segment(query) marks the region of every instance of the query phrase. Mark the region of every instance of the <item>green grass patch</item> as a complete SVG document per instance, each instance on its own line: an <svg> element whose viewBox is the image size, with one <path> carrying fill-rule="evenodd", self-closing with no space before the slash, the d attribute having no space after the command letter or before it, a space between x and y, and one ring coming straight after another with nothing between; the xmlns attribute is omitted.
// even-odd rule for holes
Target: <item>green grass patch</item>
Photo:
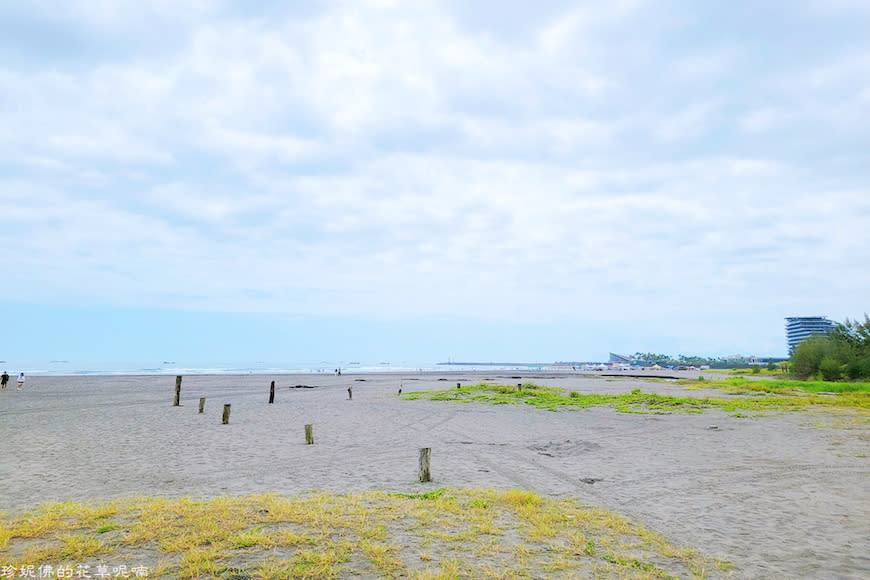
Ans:
<svg viewBox="0 0 870 580"><path fill-rule="evenodd" d="M465 386L461 389L415 392L415 396L432 400L462 403L475 402L494 404L530 405L540 409L555 411L561 409L581 409L596 406L609 406L620 412L633 413L699 413L706 409L717 408L727 412L744 411L788 411L812 408L850 408L865 409L870 408L870 391L861 390L860 383L848 383L854 388L841 390L832 395L822 395L804 391L798 392L775 385L780 381L753 381L737 378L720 381L703 381L703 387L730 386L738 392L757 393L765 396L720 398L708 397L682 397L642 392L640 388L624 394L587 394L539 385L523 385L522 390L504 385L481 384ZM683 384L699 387L698 381L684 381ZM826 387L834 385L846 386L838 383L823 383ZM793 383L804 384L800 381L781 381L789 384Z"/></svg>
<svg viewBox="0 0 870 580"><path fill-rule="evenodd" d="M772 370L765 367L767 366L759 366L758 370L754 370L752 367L748 367L729 369L704 369L702 373L739 375L766 376L788 376L779 368Z"/></svg>
<svg viewBox="0 0 870 580"><path fill-rule="evenodd" d="M703 388L721 388L735 390L762 392L777 394L804 393L870 393L870 382L842 382L820 381L806 381L783 379L774 379L754 380L741 377L732 377L724 379L704 381ZM699 387L695 381L687 380L680 380L679 384Z"/></svg>
<svg viewBox="0 0 870 580"><path fill-rule="evenodd" d="M644 527L606 511L583 505L574 499L544 497L528 490L460 490L444 488L418 495L375 492L342 495L315 493L292 497L274 495L222 497L207 501L142 497L113 503L113 535L99 531L109 525L94 518L91 510L101 507L87 504L46 504L12 518L0 518L0 533L6 542L0 547L0 567L63 566L102 562L122 562L147 568L149 577L198 578L327 578L370 577L388 578L585 577L592 570L603 567L620 577L703 577L707 571L726 568L727 564L673 544ZM152 561L141 560L145 553Z"/></svg>
<svg viewBox="0 0 870 580"><path fill-rule="evenodd" d="M412 494L396 493L391 495L412 499L436 499L440 497L444 494L447 488L441 488L429 492Z"/></svg>

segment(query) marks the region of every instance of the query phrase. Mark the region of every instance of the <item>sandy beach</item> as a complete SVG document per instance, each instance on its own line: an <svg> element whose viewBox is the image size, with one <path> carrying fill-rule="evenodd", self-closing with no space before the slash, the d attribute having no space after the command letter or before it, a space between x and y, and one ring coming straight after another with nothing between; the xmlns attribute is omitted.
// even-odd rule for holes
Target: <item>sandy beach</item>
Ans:
<svg viewBox="0 0 870 580"><path fill-rule="evenodd" d="M205 497L273 491L287 495L317 488L339 492L378 489L410 491L440 487L522 488L550 495L576 497L589 504L607 508L658 531L672 541L732 562L735 568L721 575L744 578L775 577L864 578L870 570L870 431L867 422L846 421L821 413L780 413L742 419L713 409L700 414L626 414L605 407L556 412L513 406L402 400L396 392L437 389L489 380L503 385L527 381L589 393L622 393L633 389L685 396L724 396L716 391L688 391L680 385L632 379L524 372L414 374L189 376L184 378L180 406L173 407L174 376L29 377L24 391L0 391L0 511L12 513L49 501L102 500L143 494ZM432 447L432 484L415 482L419 447ZM305 445L303 426L314 424L315 445ZM223 404L233 405L229 426L220 424ZM269 383L277 381L275 404L268 405ZM198 414L199 397L206 397L205 413ZM347 386L353 386L353 400L347 400Z"/></svg>

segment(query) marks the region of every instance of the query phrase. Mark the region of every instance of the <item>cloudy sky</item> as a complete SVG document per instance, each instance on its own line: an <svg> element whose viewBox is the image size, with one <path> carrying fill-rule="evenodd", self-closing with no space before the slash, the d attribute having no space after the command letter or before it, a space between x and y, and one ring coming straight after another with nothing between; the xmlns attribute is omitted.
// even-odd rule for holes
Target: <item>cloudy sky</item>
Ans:
<svg viewBox="0 0 870 580"><path fill-rule="evenodd" d="M139 0L37 0L0 3L0 262L3 266L1 359L374 360L596 360L615 352L785 355L784 316L862 317L870 308L870 7L865 0L773 0L705 2L671 0L549 1L436 1L258 2Z"/></svg>

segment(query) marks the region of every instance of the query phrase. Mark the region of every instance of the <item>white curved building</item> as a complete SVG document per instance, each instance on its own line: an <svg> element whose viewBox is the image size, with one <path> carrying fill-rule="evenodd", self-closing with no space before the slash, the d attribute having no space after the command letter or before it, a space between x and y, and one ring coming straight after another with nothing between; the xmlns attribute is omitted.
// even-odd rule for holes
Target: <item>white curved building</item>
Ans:
<svg viewBox="0 0 870 580"><path fill-rule="evenodd" d="M794 349L799 343L813 335L826 334L830 333L834 327L834 322L823 316L817 316L813 317L786 317L786 331L789 354L793 353Z"/></svg>

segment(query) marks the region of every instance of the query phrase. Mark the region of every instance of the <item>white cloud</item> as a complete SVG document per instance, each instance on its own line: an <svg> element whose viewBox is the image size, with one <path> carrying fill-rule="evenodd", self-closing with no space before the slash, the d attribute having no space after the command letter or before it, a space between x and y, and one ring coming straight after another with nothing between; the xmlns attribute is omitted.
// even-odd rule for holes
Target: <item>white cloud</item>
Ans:
<svg viewBox="0 0 870 580"><path fill-rule="evenodd" d="M863 0L808 0L807 4L809 11L824 15L830 15L854 17L857 13L859 17L870 12L870 5Z"/></svg>
<svg viewBox="0 0 870 580"><path fill-rule="evenodd" d="M574 48L580 43L584 42L588 36L601 35L615 27L624 25L625 20L635 17L646 2L639 0L617 0L606 3L594 2L588 2L575 5L565 13L555 15L551 23L540 32L540 41L548 56L570 55L575 56Z"/></svg>
<svg viewBox="0 0 870 580"><path fill-rule="evenodd" d="M680 57L671 64L671 74L680 81L690 83L708 82L734 74L744 57L739 49L735 47L730 47L716 51L695 53Z"/></svg>
<svg viewBox="0 0 870 580"><path fill-rule="evenodd" d="M145 22L156 20L192 21L215 13L219 2L207 0L194 0L180 5L169 0L151 0L144 2L133 0L70 0L59 4L48 0L36 0L32 3L40 12L43 17L85 26L94 33L112 34L131 29Z"/></svg>
<svg viewBox="0 0 870 580"><path fill-rule="evenodd" d="M738 121L738 125L741 130L748 133L762 133L777 129L789 123L793 114L780 109L766 107L747 112L740 117Z"/></svg>
<svg viewBox="0 0 870 580"><path fill-rule="evenodd" d="M666 143L689 141L696 139L704 135L712 129L715 123L715 115L720 107L718 103L712 102L701 102L691 104L676 113L656 115L651 121L652 129L655 135L662 141Z"/></svg>
<svg viewBox="0 0 870 580"><path fill-rule="evenodd" d="M118 34L145 35L152 25L168 22L176 32L170 48L33 70L10 61L0 66L0 152L9 164L0 166L0 192L5 218L21 229L0 233L4 262L28 283L4 287L3 298L57 300L85 300L204 309L398 317L455 314L514 319L601 319L631 311L700 317L714 302L723 314L739 315L747 302L769 310L834 303L860 306L869 281L852 266L868 259L866 170L838 150L866 144L866 60L847 49L826 65L744 71L750 49L699 41L693 51L674 51L657 32L668 18L640 1L541 9L540 28L518 38L479 32L437 3L328 4L304 14L243 17L205 2L175 16L166 2L86 14L93 5L69 5L69 24L119 43ZM827 276L856 283L836 284L836 295L802 298L795 290Z"/></svg>

